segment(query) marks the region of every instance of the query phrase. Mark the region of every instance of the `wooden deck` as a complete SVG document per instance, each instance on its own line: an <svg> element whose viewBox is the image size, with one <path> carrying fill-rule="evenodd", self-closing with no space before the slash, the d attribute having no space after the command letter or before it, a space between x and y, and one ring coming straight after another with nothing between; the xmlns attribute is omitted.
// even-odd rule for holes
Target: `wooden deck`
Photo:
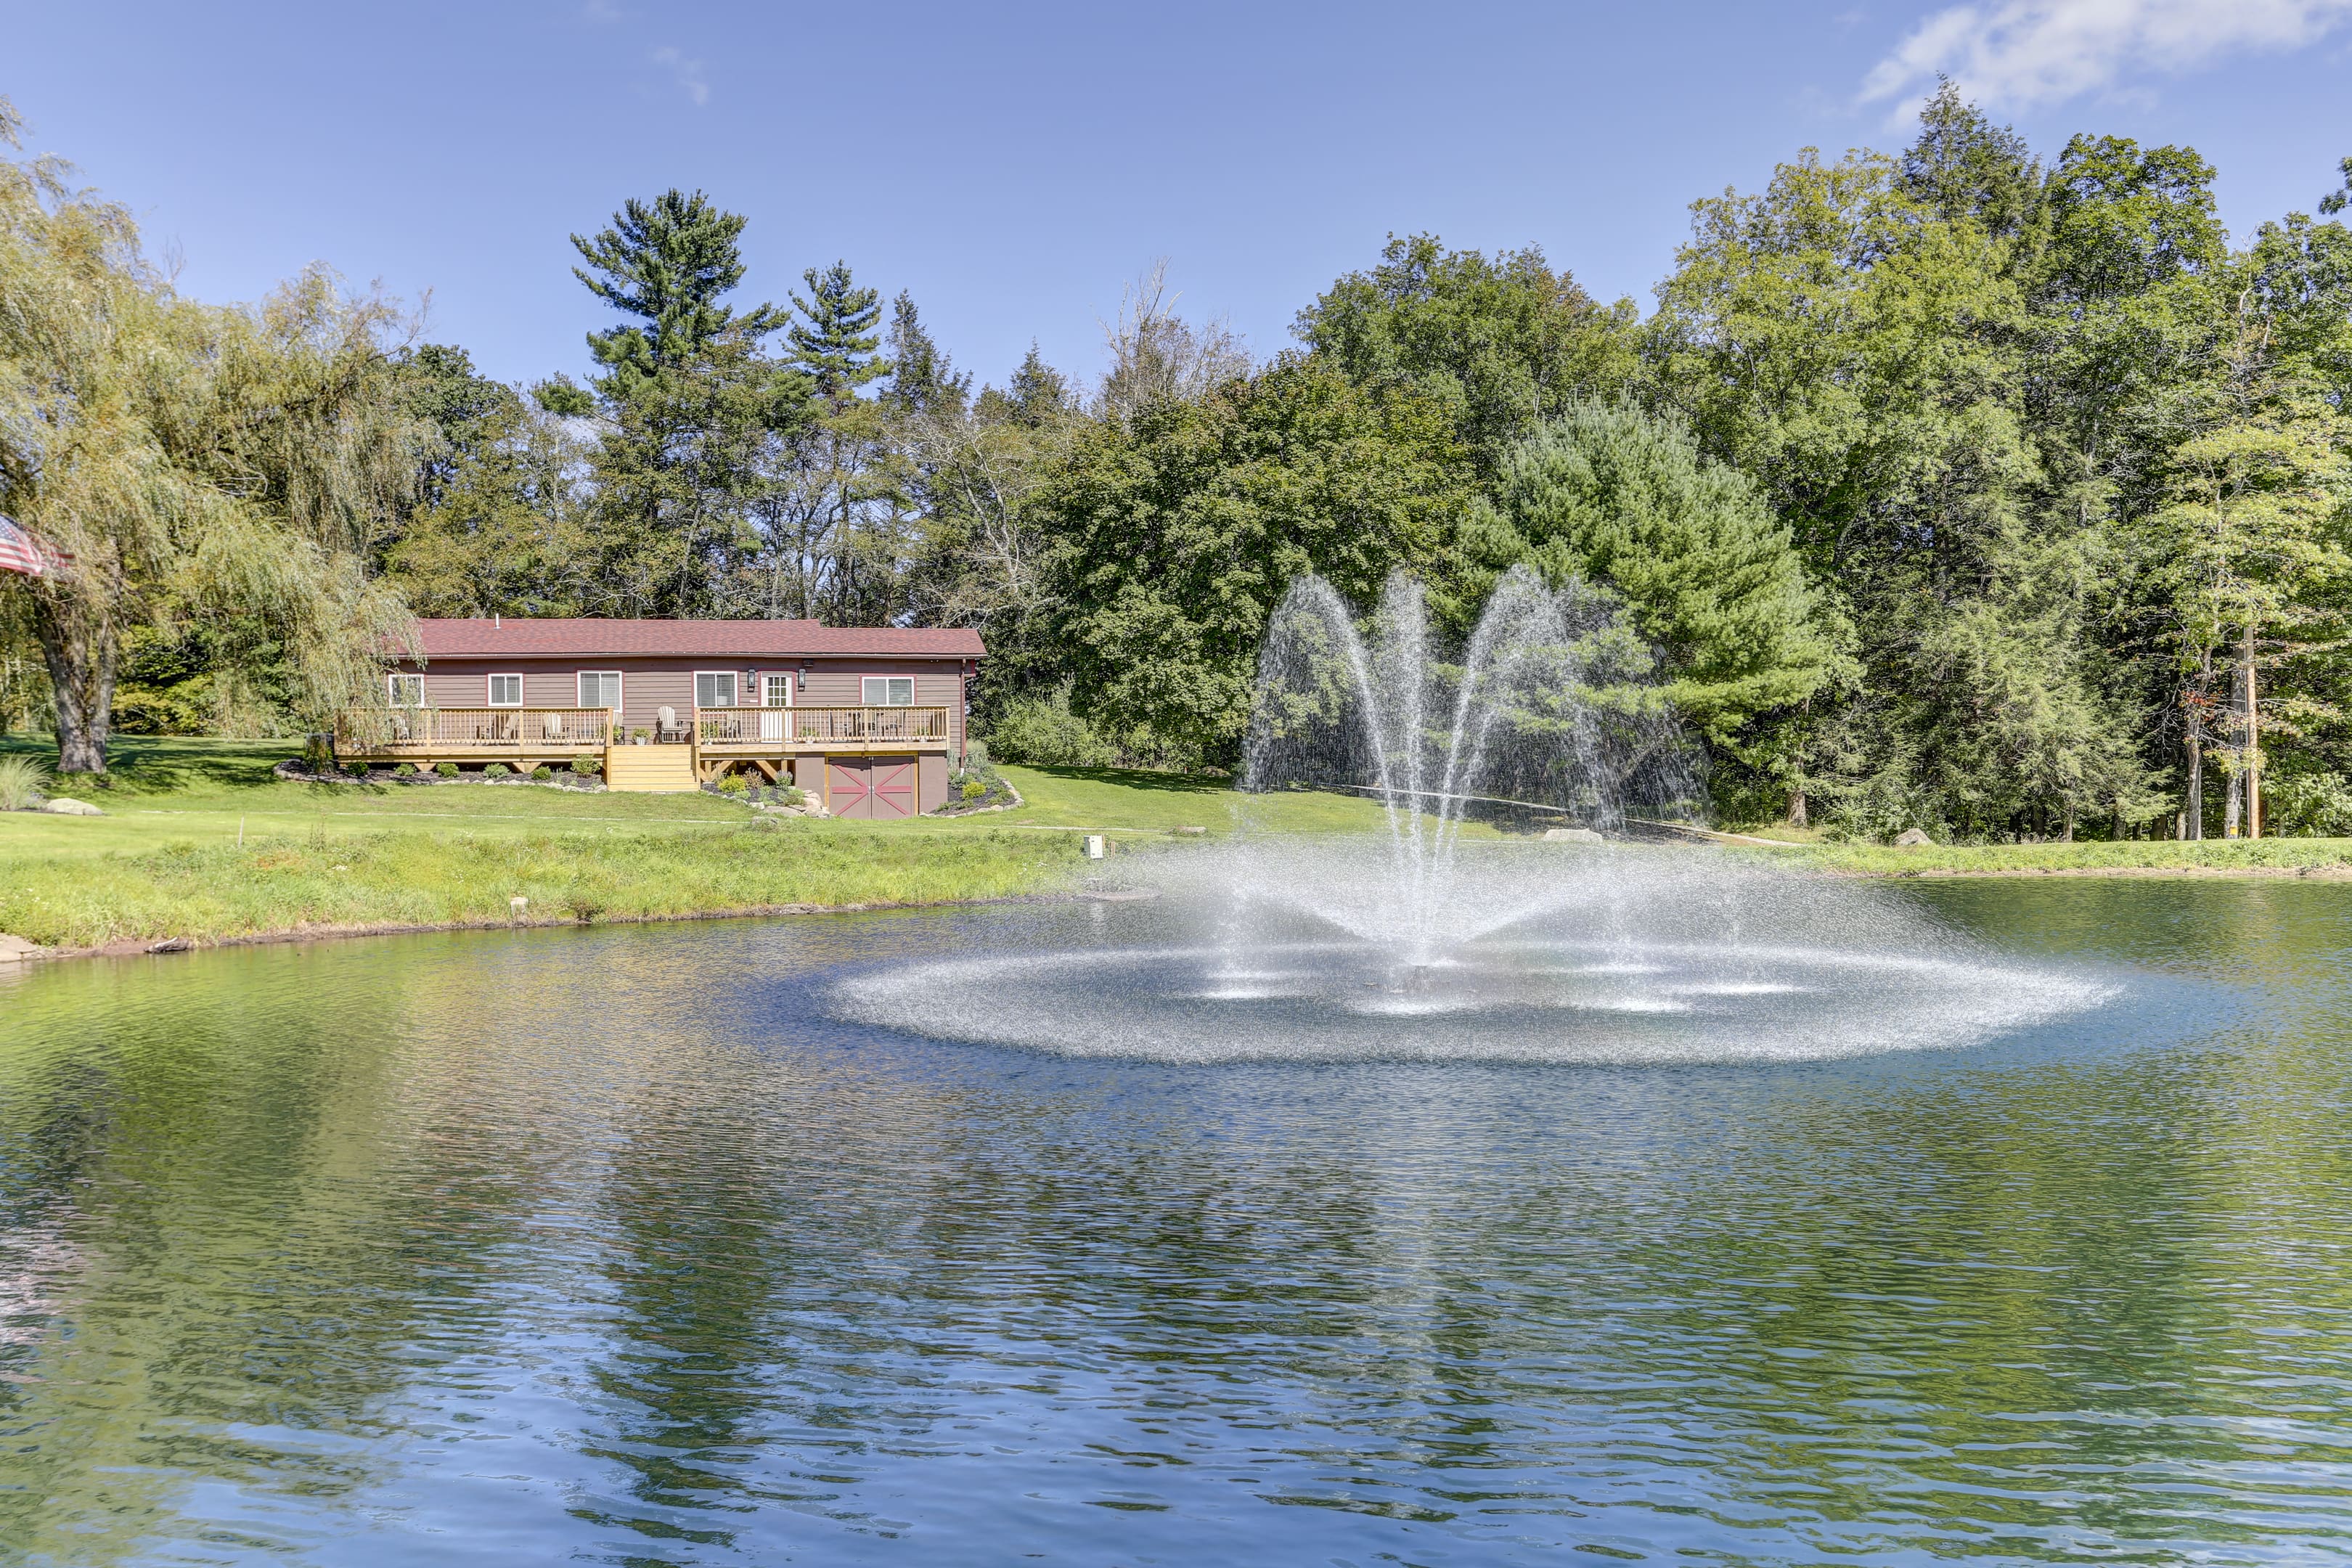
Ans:
<svg viewBox="0 0 2352 1568"><path fill-rule="evenodd" d="M844 755L945 753L950 745L949 712L943 706L696 709L680 713L676 733L624 733L611 710L509 708L355 710L343 715L336 729L336 755L346 762L476 766L499 762L525 774L541 764L564 769L583 754L598 757L614 788L673 787L621 782L621 777L677 779L673 757L684 752L688 789L737 769L778 783L803 759ZM667 753L659 763L635 754L640 751Z"/></svg>

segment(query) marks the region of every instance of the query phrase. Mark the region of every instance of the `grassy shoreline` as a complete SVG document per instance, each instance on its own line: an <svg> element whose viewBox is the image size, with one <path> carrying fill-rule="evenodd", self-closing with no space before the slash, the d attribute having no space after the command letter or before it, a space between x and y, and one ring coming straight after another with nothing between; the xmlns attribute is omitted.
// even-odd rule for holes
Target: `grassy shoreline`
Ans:
<svg viewBox="0 0 2352 1568"><path fill-rule="evenodd" d="M2086 841L2020 845L1895 847L1852 843L1780 847L1738 846L1727 852L1773 864L1831 875L1876 878L2083 876L2134 877L2281 876L2331 878L2352 876L2352 838L2270 838L2259 840L2153 841Z"/></svg>
<svg viewBox="0 0 2352 1568"><path fill-rule="evenodd" d="M172 841L147 851L1 859L0 929L47 948L88 951L169 941L204 946L282 935L694 918L718 914L894 907L1003 899L1054 890L1076 868L1070 844L1054 837L998 832L934 837L825 830L827 824L789 822L754 827L749 821L713 831L640 831L603 835L386 831L250 836L244 846Z"/></svg>
<svg viewBox="0 0 2352 1568"><path fill-rule="evenodd" d="M318 785L278 780L269 771L286 744L194 741L125 742L100 818L0 814L0 931L59 953L107 953L337 936L602 921L644 921L911 908L1054 896L1078 888L1086 869L1072 836L1092 830L1171 848L1235 832L1369 833L1383 821L1372 802L1330 795L1239 795L1223 779L1085 769L1008 769L1025 803L1010 812L887 824L762 817L743 805L708 795L649 797L509 786ZM1880 878L2067 876L2352 878L2352 839L1895 847L1857 844L1740 845L1718 852L1818 875ZM0 751L34 749L21 738L0 740Z"/></svg>

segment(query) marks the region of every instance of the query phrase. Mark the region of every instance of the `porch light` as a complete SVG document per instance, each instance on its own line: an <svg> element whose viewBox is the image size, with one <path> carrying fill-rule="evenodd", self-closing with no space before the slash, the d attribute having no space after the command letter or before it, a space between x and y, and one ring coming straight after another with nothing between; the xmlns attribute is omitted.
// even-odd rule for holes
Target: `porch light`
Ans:
<svg viewBox="0 0 2352 1568"><path fill-rule="evenodd" d="M796 691L804 692L809 666L805 661L800 665L798 671Z"/></svg>

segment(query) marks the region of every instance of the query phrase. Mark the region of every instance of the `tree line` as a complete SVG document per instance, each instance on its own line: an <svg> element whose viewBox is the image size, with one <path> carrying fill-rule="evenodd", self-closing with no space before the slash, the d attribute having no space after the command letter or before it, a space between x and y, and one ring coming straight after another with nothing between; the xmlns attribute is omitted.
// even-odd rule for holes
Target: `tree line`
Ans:
<svg viewBox="0 0 2352 1568"><path fill-rule="evenodd" d="M741 301L743 219L695 192L630 202L576 247L575 278L618 321L589 338L586 372L510 387L313 274L257 310L202 310L139 262L128 220L30 163L14 164L0 288L28 298L82 266L84 295L55 290L56 331L0 339L14 383L58 384L42 354L93 353L85 387L41 407L122 409L131 458L103 502L62 454L96 445L80 425L0 418L0 505L79 563L37 584L0 579L0 700L87 730L110 658L124 721L145 728L315 719L410 614L814 617L836 624L971 625L989 641L977 717L1004 759L1215 769L1237 762L1259 636L1289 582L1312 570L1368 609L1392 571L1411 574L1456 636L1507 570L1591 583L1654 647L1677 710L1707 752L1718 816L1977 838L2352 831L2352 236L2340 219L2352 183L2233 243L2215 215L2214 170L2191 149L2082 134L2047 156L1944 87L1900 153L1798 153L1759 191L1703 198L1652 310L1594 300L1535 248L1491 255L1402 236L1299 310L1293 346L1259 361L1221 326L1180 316L1157 272L1130 289L1089 382L1029 356L1001 388L957 369L905 292L888 300L841 262L810 268L783 304ZM153 343L103 348L73 312L118 321L107 289L172 320L198 411L152 406ZM230 556L283 565L266 584L219 574ZM131 468L182 488L143 491Z"/></svg>

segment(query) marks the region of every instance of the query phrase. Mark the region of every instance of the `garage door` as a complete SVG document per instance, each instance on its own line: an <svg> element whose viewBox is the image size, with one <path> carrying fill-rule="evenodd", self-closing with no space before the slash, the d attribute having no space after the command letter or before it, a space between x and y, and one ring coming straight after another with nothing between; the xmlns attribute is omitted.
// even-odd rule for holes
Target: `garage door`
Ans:
<svg viewBox="0 0 2352 1568"><path fill-rule="evenodd" d="M827 759L829 809L835 816L870 819L897 819L916 816L918 768L915 757L833 757Z"/></svg>

